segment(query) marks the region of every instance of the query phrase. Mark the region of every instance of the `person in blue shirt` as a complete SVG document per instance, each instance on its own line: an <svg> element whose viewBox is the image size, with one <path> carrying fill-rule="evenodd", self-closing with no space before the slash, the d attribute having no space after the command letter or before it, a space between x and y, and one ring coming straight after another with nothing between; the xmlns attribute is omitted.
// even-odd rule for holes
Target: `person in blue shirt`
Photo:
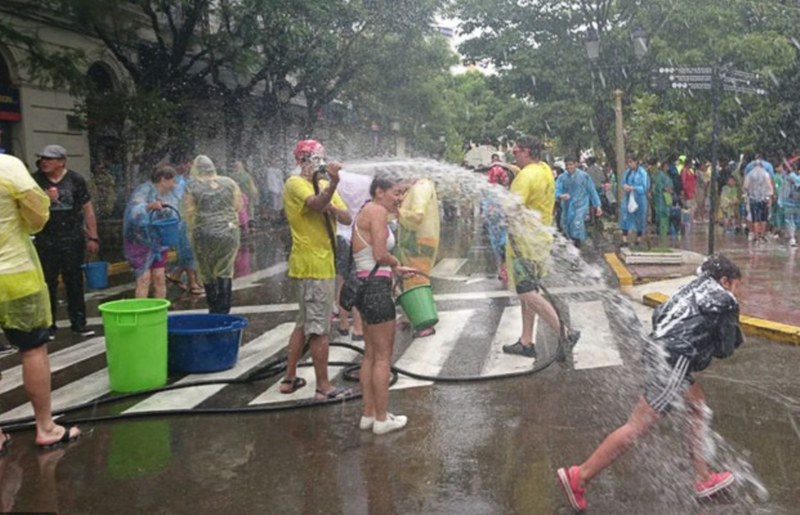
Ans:
<svg viewBox="0 0 800 515"><path fill-rule="evenodd" d="M778 203L783 208L785 221L789 237L789 245L793 247L797 247L796 232L797 226L800 225L800 175L795 164L784 177L784 181L778 197Z"/></svg>
<svg viewBox="0 0 800 515"><path fill-rule="evenodd" d="M592 179L585 170L578 168L576 160L568 157L565 161L566 173L561 174L556 182L555 189L556 200L560 202L561 208L559 224L564 234L579 248L586 237L586 230L585 221L589 214L590 206L594 208L598 217L602 215L600 199Z"/></svg>
<svg viewBox="0 0 800 515"><path fill-rule="evenodd" d="M636 246L641 245L641 238L646 229L648 206L647 194L649 190L649 177L646 171L640 166L637 156L629 155L627 159L627 167L622 177L622 187L624 191L624 196L620 211L620 228L622 232L622 247L628 247L628 233L633 229L636 233Z"/></svg>
<svg viewBox="0 0 800 515"><path fill-rule="evenodd" d="M767 172L772 179L774 179L775 175L774 167L766 158L763 154L757 153L753 161L749 162L745 167L745 175L749 174L756 166L760 164Z"/></svg>

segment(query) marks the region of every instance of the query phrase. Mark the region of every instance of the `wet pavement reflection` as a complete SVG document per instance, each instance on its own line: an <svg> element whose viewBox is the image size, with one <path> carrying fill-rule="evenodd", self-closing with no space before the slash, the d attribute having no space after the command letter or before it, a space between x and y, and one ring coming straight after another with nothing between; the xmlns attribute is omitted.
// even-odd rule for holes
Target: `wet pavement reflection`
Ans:
<svg viewBox="0 0 800 515"><path fill-rule="evenodd" d="M60 513L296 513L300 514L407 513L570 513L555 478L555 469L582 460L610 430L624 421L640 392L643 371L639 361L639 325L618 306L604 306L621 362L593 368L551 367L532 376L467 383L439 383L391 391L392 409L410 417L406 429L379 437L359 430L360 402L244 414L161 416L117 422L83 424L85 438L60 450L42 454L34 449L32 432L16 433L9 455L0 458L0 507L5 511L54 511ZM800 390L795 371L800 348L750 338L731 359L718 362L698 376L714 414L714 428L751 466L770 495L765 499L747 482L736 488L729 497L700 505L691 500L691 480L680 418L673 417L593 483L588 498L592 513L714 514L745 513L796 513L800 490ZM439 303L441 312L472 309L475 313L460 323L458 344L441 364L441 375L479 374L491 340L517 307L503 294L491 268L492 260L479 228L465 224L444 238L443 258L470 256L456 276L434 281L436 293L476 294L476 298L456 297ZM247 239L237 259L237 285L234 306L249 308L245 343L294 320L292 308L275 308L296 299L284 271L286 248L279 235L268 234ZM782 284L773 278L767 287L755 277L795 273L779 250L749 253L731 246L729 255L753 268L751 289L764 299ZM241 407L271 384L229 385L199 407ZM54 388L68 388L75 380L104 366L104 358L96 356L54 374ZM605 300L589 289L562 294L570 310ZM204 301L169 288L175 309L204 309ZM25 401L19 386L0 397L3 412ZM88 344L62 333L49 349L54 352ZM425 343L400 330L395 359L414 343ZM19 364L17 356L0 357L0 368L5 372ZM94 318L98 302L131 295L129 289L89 303ZM121 411L137 401L105 410L86 410L83 416ZM602 265L601 253L585 253L598 267ZM599 329L584 335L586 344L600 337Z"/></svg>

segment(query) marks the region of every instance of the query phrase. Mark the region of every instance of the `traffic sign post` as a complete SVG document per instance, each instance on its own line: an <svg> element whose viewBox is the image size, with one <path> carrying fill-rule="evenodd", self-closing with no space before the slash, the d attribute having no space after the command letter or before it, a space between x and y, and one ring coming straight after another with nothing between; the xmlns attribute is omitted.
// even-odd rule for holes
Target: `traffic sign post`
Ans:
<svg viewBox="0 0 800 515"><path fill-rule="evenodd" d="M709 234L709 242L708 253L713 255L715 244L715 229L716 197L718 178L718 159L720 130L719 110L722 91L728 92L759 95L766 95L767 91L761 87L761 77L757 74L730 69L716 65L709 67L662 67L654 70L651 79L651 86L656 89L705 90L711 91L713 128L712 135L712 150L711 154L712 168L711 185L709 189L710 201Z"/></svg>

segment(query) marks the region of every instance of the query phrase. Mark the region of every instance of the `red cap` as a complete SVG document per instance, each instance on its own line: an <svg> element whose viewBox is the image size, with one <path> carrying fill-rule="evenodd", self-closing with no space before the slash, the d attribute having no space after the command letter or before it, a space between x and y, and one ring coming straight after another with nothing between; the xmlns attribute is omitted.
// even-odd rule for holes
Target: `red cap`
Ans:
<svg viewBox="0 0 800 515"><path fill-rule="evenodd" d="M317 141L312 139L298 141L294 151L294 156L298 165L302 160L302 158L314 154L323 154L325 150L323 145Z"/></svg>

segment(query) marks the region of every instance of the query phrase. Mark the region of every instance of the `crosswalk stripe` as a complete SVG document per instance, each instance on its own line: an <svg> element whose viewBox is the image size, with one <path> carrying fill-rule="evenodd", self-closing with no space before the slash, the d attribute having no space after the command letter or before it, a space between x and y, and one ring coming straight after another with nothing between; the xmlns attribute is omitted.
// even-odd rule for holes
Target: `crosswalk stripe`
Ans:
<svg viewBox="0 0 800 515"><path fill-rule="evenodd" d="M573 360L575 369L587 369L622 365L622 360L610 328L606 312L602 301L567 303L572 314L571 319L572 326L582 332L582 337L573 349Z"/></svg>
<svg viewBox="0 0 800 515"><path fill-rule="evenodd" d="M49 355L51 373L57 372L82 361L89 359L104 352L105 350L105 341L103 337L96 337L77 345L72 346ZM8 392L22 385L22 365L17 365L7 370L3 371L2 381L0 381L0 394Z"/></svg>
<svg viewBox="0 0 800 515"><path fill-rule="evenodd" d="M456 275L462 266L467 262L467 258L444 258L437 263L431 271L430 275L434 277L446 277Z"/></svg>
<svg viewBox="0 0 800 515"><path fill-rule="evenodd" d="M252 340L241 347L236 365L231 369L215 373L187 375L173 384L182 384L202 380L218 380L233 379L239 377L287 345L289 337L294 328L295 323L284 323ZM199 386L168 391L155 394L124 411L124 413L194 408L223 389L226 384Z"/></svg>
<svg viewBox="0 0 800 515"><path fill-rule="evenodd" d="M53 411L76 405L102 396L110 391L107 369L103 368L78 380L72 382L52 392L51 401ZM22 417L29 417L33 415L33 411L30 403L27 402L17 407L6 412L0 417L0 421L4 421Z"/></svg>
<svg viewBox="0 0 800 515"><path fill-rule="evenodd" d="M394 365L397 367L420 375L435 376L440 372L457 343L466 326L465 322L474 314L475 310L461 310L455 311L440 312L435 334L423 339L415 339ZM429 385L433 382L414 379L401 375L391 389L395 390Z"/></svg>
<svg viewBox="0 0 800 515"><path fill-rule="evenodd" d="M280 382L276 383L248 403L251 405L257 405L299 400L307 400L314 397L317 385L313 366L297 368L297 376L306 380L306 386L290 394L283 394L279 392ZM329 353L329 362L340 361L351 362L360 354L354 350L338 347L331 347ZM328 377L332 379L342 371L339 367L328 367ZM310 360L306 360L305 363L310 363Z"/></svg>
<svg viewBox="0 0 800 515"><path fill-rule="evenodd" d="M502 350L502 346L513 343L518 340L522 326L522 314L520 306L508 306L504 310L482 370L481 375L486 376L529 370L534 366L535 359L521 356L505 354ZM536 317L534 322L533 335L538 334L538 323L540 317Z"/></svg>

